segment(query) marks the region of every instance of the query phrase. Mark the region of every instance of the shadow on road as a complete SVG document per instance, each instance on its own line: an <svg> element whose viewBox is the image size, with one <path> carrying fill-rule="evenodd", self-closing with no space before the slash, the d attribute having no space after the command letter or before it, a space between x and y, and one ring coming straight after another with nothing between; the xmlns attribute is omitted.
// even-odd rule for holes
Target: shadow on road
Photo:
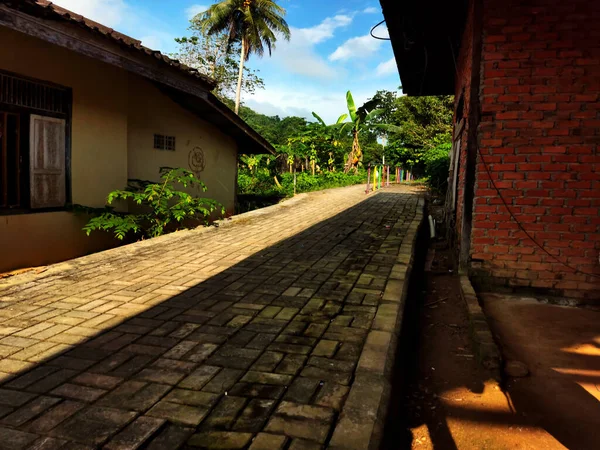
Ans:
<svg viewBox="0 0 600 450"><path fill-rule="evenodd" d="M0 370L14 372L0 386L0 439L11 441L11 448L19 449L48 442L58 448L68 441L99 447L113 438L114 446L168 442L175 448L195 432L219 432L200 435L206 448L223 446L223 438L246 442L265 427L282 399L316 406L317 418L290 435L325 444L351 383L354 369L381 298L381 293L403 240L403 236L415 216L418 196L383 192L300 233L260 251L200 283L183 288L176 281L179 268L196 261L194 248L184 249L181 260L162 266L159 258L131 281L131 262L126 256L105 264L108 277L105 287L111 286L113 299L120 298L122 312L139 299L152 299L152 291L162 292L171 282L179 292L108 329L95 330L75 325L93 315L89 304L102 308L89 285L94 270L84 270L64 276L54 275L45 292L27 290L44 282L42 278L28 286L2 292L8 300L3 307L19 309L17 315L4 321L1 326L27 329L36 324L45 324L27 337L11 334L1 340L6 344L31 348L32 356L53 334L52 327L60 324L82 343L62 343L51 357L39 359L33 364L9 356L0 361ZM149 246L135 254L147 263L156 256L156 248ZM290 430L276 420L268 429L276 433Z"/></svg>

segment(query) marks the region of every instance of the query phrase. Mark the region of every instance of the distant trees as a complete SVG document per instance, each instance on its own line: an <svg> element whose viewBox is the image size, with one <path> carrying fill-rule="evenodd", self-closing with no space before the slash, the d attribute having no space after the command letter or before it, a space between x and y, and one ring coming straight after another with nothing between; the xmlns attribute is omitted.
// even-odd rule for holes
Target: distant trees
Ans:
<svg viewBox="0 0 600 450"><path fill-rule="evenodd" d="M454 100L453 96L421 97L398 96L395 92L385 91L378 91L371 100L376 103L376 107L384 111L374 119L394 126L386 132L386 160L393 164L399 164L423 169L425 164L424 155L431 150L447 144L451 144L452 135Z"/></svg>
<svg viewBox="0 0 600 450"><path fill-rule="evenodd" d="M282 118L278 116L267 116L256 112L250 108L245 106L241 106L240 111L240 116L253 128L274 146L286 145L290 137L297 136L304 132L309 122L305 118L293 116Z"/></svg>

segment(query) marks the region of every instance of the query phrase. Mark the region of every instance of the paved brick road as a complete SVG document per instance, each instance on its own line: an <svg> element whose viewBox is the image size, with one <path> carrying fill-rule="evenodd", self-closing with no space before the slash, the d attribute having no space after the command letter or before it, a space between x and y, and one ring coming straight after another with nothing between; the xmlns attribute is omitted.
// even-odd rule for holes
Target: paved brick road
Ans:
<svg viewBox="0 0 600 450"><path fill-rule="evenodd" d="M402 278L394 285L386 282L399 260L408 263L405 238L418 209L418 196L393 189L365 198L360 186L309 195L307 199L268 214L251 216L217 229L179 233L54 266L37 275L26 274L11 278L0 290L0 449L81 449L102 447L112 449L172 449L184 446L205 448L318 449L344 437L345 415L340 409L356 400L346 400L357 376L356 367L362 351L367 365L377 360L377 354L362 350L377 344L378 335L366 337L370 333L392 333L395 306L381 294L400 297Z"/></svg>

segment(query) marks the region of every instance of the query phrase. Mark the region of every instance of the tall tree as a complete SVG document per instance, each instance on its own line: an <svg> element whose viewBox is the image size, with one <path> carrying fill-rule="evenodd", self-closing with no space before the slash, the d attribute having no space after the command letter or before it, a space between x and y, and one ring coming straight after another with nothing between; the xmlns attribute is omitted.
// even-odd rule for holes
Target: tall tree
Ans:
<svg viewBox="0 0 600 450"><path fill-rule="evenodd" d="M235 95L238 76L238 62L236 57L240 53L240 42L230 43L227 33L223 33L212 35L203 32L200 23L200 15L190 19L190 36L174 39L179 45L178 51L170 56L189 66L197 69L202 73L211 77L216 81L217 85L213 93L222 100L233 99ZM244 78L241 90L247 93L252 93L257 89L264 88L264 83L255 70L244 67Z"/></svg>
<svg viewBox="0 0 600 450"><path fill-rule="evenodd" d="M235 112L239 115L239 110L244 69L244 65L251 54L263 55L266 49L270 56L277 40L277 35L281 35L284 39L289 40L290 36L290 30L284 18L286 11L273 0L223 0L214 4L205 12L201 14L200 22L203 30L210 36L226 33L230 44L240 41L240 57L235 104Z"/></svg>
<svg viewBox="0 0 600 450"><path fill-rule="evenodd" d="M394 122L394 115L398 108L397 107L398 97L396 91L378 90L372 98L367 101L374 101L377 108L382 110L380 114L374 119L374 123L391 124Z"/></svg>
<svg viewBox="0 0 600 450"><path fill-rule="evenodd" d="M433 148L443 143L451 141L454 100L454 96L425 96L421 97L405 96L397 96L395 92L385 91L378 91L369 102L373 102L377 108L383 111L374 121L394 125L393 129L386 129L390 142L397 141L409 147L426 149Z"/></svg>

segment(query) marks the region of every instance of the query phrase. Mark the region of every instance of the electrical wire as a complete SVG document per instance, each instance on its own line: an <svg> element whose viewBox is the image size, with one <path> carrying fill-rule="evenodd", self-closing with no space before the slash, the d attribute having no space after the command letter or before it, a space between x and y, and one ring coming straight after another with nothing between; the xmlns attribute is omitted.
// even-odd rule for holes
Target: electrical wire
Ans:
<svg viewBox="0 0 600 450"><path fill-rule="evenodd" d="M373 34L375 30L376 29L381 25L387 21L384 19L371 28L370 33L371 37L378 40L382 40L387 41L391 40L391 38L385 38L377 36Z"/></svg>
<svg viewBox="0 0 600 450"><path fill-rule="evenodd" d="M582 271L564 262L552 254L531 235L524 227L514 214L506 201L502 195L493 178L490 170L478 145L477 147L477 151L487 173L492 185L512 219L513 219L519 228L534 244L555 261L576 273L600 279L600 275ZM453 49L450 39L449 39L452 55L454 61L455 69L457 69L457 59ZM459 153L460 155L460 148Z"/></svg>
<svg viewBox="0 0 600 450"><path fill-rule="evenodd" d="M450 36L448 36L448 40L450 47L456 74L458 76L459 73L457 65L457 59L455 54Z"/></svg>
<svg viewBox="0 0 600 450"><path fill-rule="evenodd" d="M576 273L592 277L600 278L600 275L584 272L560 260L560 259L553 255L530 234L516 217L501 193L492 177L491 172L483 156L479 147L477 147L477 151L484 166L493 187L507 210L520 229L531 241L545 253L557 262Z"/></svg>

